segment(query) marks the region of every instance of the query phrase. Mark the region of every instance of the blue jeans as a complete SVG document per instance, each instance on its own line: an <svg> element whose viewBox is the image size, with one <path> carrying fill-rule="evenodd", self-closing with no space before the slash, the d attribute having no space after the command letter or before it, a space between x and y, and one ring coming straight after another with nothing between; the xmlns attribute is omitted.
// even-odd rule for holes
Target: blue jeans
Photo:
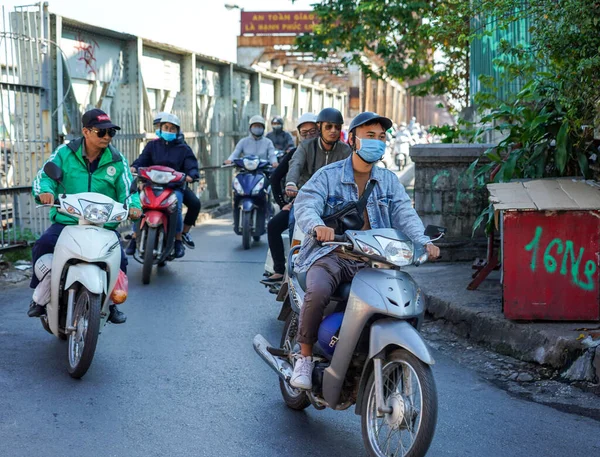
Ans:
<svg viewBox="0 0 600 457"><path fill-rule="evenodd" d="M178 189L174 190L174 191L177 197L177 210L178 214L176 226L176 234L181 234L183 230L183 225L182 207L184 195L183 190Z"/></svg>
<svg viewBox="0 0 600 457"><path fill-rule="evenodd" d="M293 238L293 236L295 225L295 220L294 207L293 204L289 212L289 218L288 222L289 226L288 225L289 231L289 235L290 243Z"/></svg>

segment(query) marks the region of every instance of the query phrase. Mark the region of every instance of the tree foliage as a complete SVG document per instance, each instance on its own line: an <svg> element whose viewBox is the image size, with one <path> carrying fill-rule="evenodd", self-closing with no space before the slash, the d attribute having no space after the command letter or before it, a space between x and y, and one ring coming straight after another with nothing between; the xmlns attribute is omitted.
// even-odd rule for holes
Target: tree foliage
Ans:
<svg viewBox="0 0 600 457"><path fill-rule="evenodd" d="M313 53L317 58L325 59L335 52L343 52L343 63L359 65L368 76L387 77L411 83L410 91L417 95L437 94L447 96L466 107L469 99L469 2L462 0L425 1L421 0L324 0L312 6L319 21L313 34L298 37L297 44L300 50ZM365 55L376 58L379 66L375 71L370 62L364 59Z"/></svg>

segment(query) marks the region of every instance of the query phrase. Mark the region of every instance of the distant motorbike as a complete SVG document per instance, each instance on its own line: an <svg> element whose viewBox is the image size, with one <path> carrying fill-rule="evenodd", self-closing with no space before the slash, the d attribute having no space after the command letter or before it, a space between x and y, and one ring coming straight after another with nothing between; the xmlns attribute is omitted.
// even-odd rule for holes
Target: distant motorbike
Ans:
<svg viewBox="0 0 600 457"><path fill-rule="evenodd" d="M184 189L186 174L165 166L152 166L138 168L138 179L143 185L140 195L140 199L144 214L136 234L137 248L133 256L135 260L142 264L142 284L149 284L150 282L153 265L163 265L167 261L174 260L174 249L176 226L178 214L177 209L177 196L174 189Z"/></svg>
<svg viewBox="0 0 600 457"><path fill-rule="evenodd" d="M99 334L106 323L110 313L109 307L112 303L111 296L120 272L121 252L120 241L115 232L104 228L103 225L110 222L124 222L128 217L127 203L121 204L102 194L91 192L60 195L54 205L60 212L79 219L79 224L66 226L60 234L53 254L45 254L49 257L44 269L51 272L50 281L50 301L46 307L46 314L40 317L43 328L61 339L68 339L68 372L72 378L81 378L86 374L93 360ZM60 184L63 177L62 170L53 162L47 162L43 170L49 177ZM130 195L138 191L135 181L129 190Z"/></svg>
<svg viewBox="0 0 600 457"><path fill-rule="evenodd" d="M300 246L292 248L288 260L288 276L277 298L283 303L278 319L285 321L279 349L260 335L256 335L253 344L257 353L278 374L283 401L292 409L302 410L312 405L317 409L345 410L355 404L355 413L360 415L363 441L369 455L375 457L421 457L425 455L433 438L437 419L437 396L435 383L430 366L435 362L419 332L425 311L425 298L417 284L401 267L413 264L417 266L429 260L423 246L416 246L401 232L391 229L375 229L367 231L349 231L327 244L335 246L349 256L367 262L368 267L358 272L350 283L342 284L334 294L319 330L319 341L314 347L313 387L310 391L295 389L289 383L296 357L300 350L297 337L300 310L303 304L306 285L306 273L296 274L293 269L293 258ZM429 226L425 233L430 235L435 232L440 238L446 229Z"/></svg>
<svg viewBox="0 0 600 457"><path fill-rule="evenodd" d="M233 178L232 184L233 192L233 210L234 232L242 237L243 248L247 250L251 247L251 238L256 242L260 241L261 236L265 234L268 221L273 214L273 210L270 194L270 187L268 183L271 169L270 163L255 156L248 156L233 160L233 164L224 166L234 166L238 172Z"/></svg>

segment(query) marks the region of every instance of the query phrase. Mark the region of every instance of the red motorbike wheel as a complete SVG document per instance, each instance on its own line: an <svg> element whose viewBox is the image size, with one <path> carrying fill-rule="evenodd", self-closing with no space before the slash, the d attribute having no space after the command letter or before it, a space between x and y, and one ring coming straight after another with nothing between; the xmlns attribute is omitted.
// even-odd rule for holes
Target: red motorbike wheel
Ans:
<svg viewBox="0 0 600 457"><path fill-rule="evenodd" d="M154 227L148 227L147 232L146 241L144 249L144 255L142 273L142 282L146 285L150 283L151 274L154 261L154 249L156 248L156 244L158 232L158 228Z"/></svg>

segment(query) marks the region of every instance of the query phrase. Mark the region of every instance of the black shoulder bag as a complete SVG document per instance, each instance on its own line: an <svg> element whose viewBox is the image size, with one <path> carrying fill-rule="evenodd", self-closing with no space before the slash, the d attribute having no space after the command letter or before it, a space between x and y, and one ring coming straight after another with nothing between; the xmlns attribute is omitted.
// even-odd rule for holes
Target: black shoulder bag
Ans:
<svg viewBox="0 0 600 457"><path fill-rule="evenodd" d="M341 235L347 230L361 230L364 225L364 213L368 199L373 190L377 181L371 179L359 200L345 205L342 209L331 215L323 218L323 221L327 227L333 228L336 235Z"/></svg>

